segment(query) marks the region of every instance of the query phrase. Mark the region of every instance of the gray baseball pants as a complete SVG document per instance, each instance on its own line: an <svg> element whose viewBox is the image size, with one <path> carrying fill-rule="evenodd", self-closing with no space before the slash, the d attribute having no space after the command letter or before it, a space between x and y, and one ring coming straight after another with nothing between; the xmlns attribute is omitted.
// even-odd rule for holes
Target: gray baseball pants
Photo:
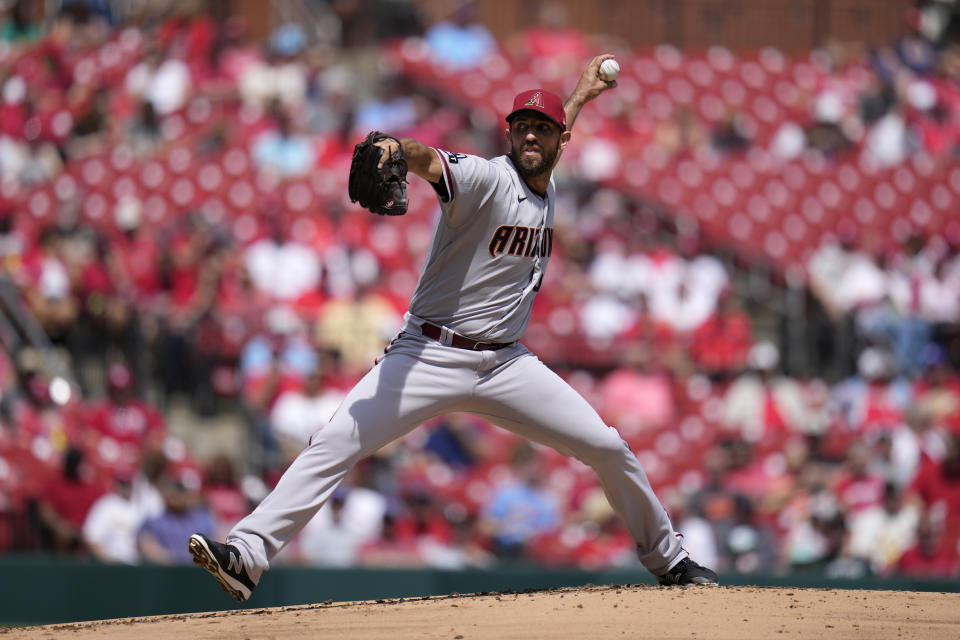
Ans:
<svg viewBox="0 0 960 640"><path fill-rule="evenodd" d="M437 415L464 411L584 462L595 470L609 503L624 520L635 542L641 563L654 575L661 575L687 555L636 457L614 428L607 426L585 399L520 343L494 351L471 351L449 346L419 335L402 333L388 348L386 353L349 393L329 423L319 430L282 476L274 490L228 534L227 542L236 546L254 580L309 521L357 462Z"/></svg>

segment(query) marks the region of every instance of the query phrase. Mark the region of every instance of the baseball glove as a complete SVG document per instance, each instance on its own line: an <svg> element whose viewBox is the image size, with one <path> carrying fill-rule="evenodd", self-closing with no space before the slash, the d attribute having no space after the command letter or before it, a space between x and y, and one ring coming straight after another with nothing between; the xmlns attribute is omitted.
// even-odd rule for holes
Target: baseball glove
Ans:
<svg viewBox="0 0 960 640"><path fill-rule="evenodd" d="M406 189L407 162L401 146L397 139L378 131L372 131L365 140L355 145L349 176L348 191L351 202L357 202L372 212L381 215L402 215L406 213L408 205ZM392 140L397 142L397 149L379 165L383 148L375 144L383 140Z"/></svg>

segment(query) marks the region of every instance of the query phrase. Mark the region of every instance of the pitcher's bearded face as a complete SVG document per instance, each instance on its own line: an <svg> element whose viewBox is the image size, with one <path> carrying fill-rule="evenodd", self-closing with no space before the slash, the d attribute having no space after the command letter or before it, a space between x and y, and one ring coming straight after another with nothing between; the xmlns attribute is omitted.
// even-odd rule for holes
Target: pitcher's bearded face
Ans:
<svg viewBox="0 0 960 640"><path fill-rule="evenodd" d="M561 134L559 126L550 119L534 113L528 114L524 112L514 117L510 123L511 157L518 172L524 178L538 177L552 170L556 162L560 150Z"/></svg>

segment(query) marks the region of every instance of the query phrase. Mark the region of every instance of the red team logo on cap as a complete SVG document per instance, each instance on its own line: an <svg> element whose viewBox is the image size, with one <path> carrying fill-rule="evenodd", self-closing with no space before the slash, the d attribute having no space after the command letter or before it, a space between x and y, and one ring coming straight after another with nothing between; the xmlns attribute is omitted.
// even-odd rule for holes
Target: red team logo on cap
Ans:
<svg viewBox="0 0 960 640"><path fill-rule="evenodd" d="M505 120L509 123L518 112L526 110L536 111L546 116L558 124L562 131L566 129L566 115L561 98L555 94L542 89L531 89L517 94L514 99L512 111L507 116Z"/></svg>
<svg viewBox="0 0 960 640"><path fill-rule="evenodd" d="M544 108L543 96L542 92L538 91L532 96L528 99L524 106L534 106L540 109Z"/></svg>

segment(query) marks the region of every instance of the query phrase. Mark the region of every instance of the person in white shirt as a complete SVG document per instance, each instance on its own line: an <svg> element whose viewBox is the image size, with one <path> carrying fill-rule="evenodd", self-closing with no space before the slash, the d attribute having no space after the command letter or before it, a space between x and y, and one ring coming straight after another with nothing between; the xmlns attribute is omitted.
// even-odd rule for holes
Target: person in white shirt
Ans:
<svg viewBox="0 0 960 640"><path fill-rule="evenodd" d="M284 453L285 460L290 461L309 443L311 436L322 428L330 419L345 396L342 392L324 387L321 377L321 371L319 367L305 379L303 388L286 391L279 396L270 413L270 421L271 427Z"/></svg>
<svg viewBox="0 0 960 640"><path fill-rule="evenodd" d="M140 505L134 500L133 489L134 470L121 468L114 473L113 491L103 495L93 504L84 522L82 529L83 540L95 558L101 562L110 563L135 564L140 560L136 540L137 533L146 515Z"/></svg>

